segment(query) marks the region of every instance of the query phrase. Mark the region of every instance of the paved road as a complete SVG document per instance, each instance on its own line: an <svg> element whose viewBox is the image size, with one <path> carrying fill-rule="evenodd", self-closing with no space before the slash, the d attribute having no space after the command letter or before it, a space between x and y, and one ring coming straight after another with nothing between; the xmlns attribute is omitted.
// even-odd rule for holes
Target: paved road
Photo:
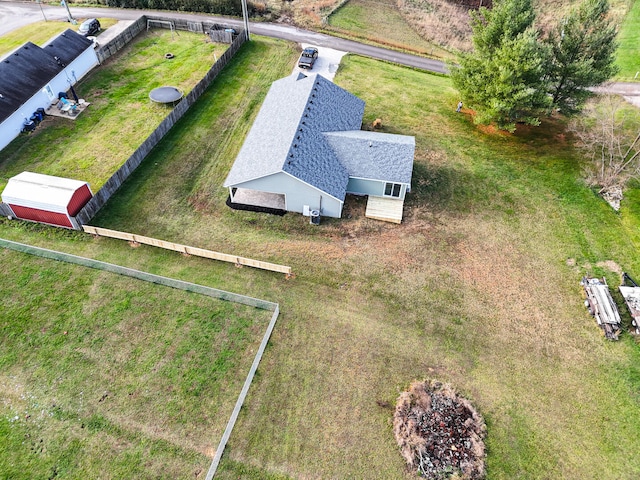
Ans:
<svg viewBox="0 0 640 480"><path fill-rule="evenodd" d="M300 29L291 26L271 23L250 23L250 33L266 36L354 53L419 69L443 74L447 73L446 65L440 61L394 51L332 36ZM38 4L0 0L0 36L19 27L41 20L45 17L49 20L67 20L67 13L65 7ZM70 7L73 18L109 17L121 20L135 20L142 14L155 15L160 13L156 11L84 7ZM628 101L640 108L640 83L613 83L593 89L594 91L620 94ZM242 27L242 21L238 19L200 14L188 14L177 12L170 12L171 16L198 21L208 20L235 27Z"/></svg>
<svg viewBox="0 0 640 480"><path fill-rule="evenodd" d="M255 34L315 45L358 54L438 73L446 73L447 69L443 62L413 55L393 51L323 34L300 29L286 25L267 23L250 23L250 32ZM49 20L67 20L66 8L60 6L41 5L31 2L25 3L0 0L0 35L33 22L43 20L43 15ZM157 11L83 7L70 7L73 18L109 17L124 20L133 20L144 14L151 15L159 15ZM242 26L242 21L234 18L230 18L200 14L188 14L171 11L171 16L198 21L208 20L236 27Z"/></svg>

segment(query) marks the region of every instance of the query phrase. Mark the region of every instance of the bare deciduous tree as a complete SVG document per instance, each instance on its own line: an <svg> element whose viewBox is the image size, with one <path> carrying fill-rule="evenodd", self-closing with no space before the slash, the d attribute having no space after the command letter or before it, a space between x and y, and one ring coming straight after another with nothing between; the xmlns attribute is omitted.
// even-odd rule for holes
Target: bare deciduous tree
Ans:
<svg viewBox="0 0 640 480"><path fill-rule="evenodd" d="M598 187L601 195L615 208L619 208L619 203L622 198L622 192L631 179L640 179L640 125L628 115L624 115L622 108L624 101L621 97L614 95L603 95L595 98L586 104L583 115L573 120L569 128L576 136L578 146L589 161L586 167L586 179L589 185Z"/></svg>

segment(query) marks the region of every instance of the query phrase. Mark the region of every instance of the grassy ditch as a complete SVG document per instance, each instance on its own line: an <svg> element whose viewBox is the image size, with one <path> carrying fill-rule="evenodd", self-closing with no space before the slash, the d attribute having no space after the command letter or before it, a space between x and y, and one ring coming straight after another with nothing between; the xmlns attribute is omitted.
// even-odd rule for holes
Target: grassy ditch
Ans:
<svg viewBox="0 0 640 480"><path fill-rule="evenodd" d="M374 9L369 0L351 0L329 16L327 30L331 33L335 33L357 38L366 41L408 51L413 51L435 57L446 58L451 56L448 52L421 37L407 22L402 15L394 1L388 1L376 2Z"/></svg>
<svg viewBox="0 0 640 480"><path fill-rule="evenodd" d="M0 284L5 297L0 308L1 325L0 358L0 439L0 474L5 478L125 478L192 478L206 471L239 392L269 318L270 313L107 273L3 250L0 254L4 272Z"/></svg>
<svg viewBox="0 0 640 480"><path fill-rule="evenodd" d="M28 171L88 181L94 191L98 190L166 116L170 107L152 103L147 96L152 89L164 85L173 85L188 93L212 66L216 58L226 50L226 45L207 42L202 35L185 32L176 35L167 30L158 29L142 33L118 55L93 71L75 87L78 95L91 104L76 120L49 116L32 134L20 136L0 152L0 188L3 188L9 178L23 171ZM176 56L169 61L163 57L168 51Z"/></svg>
<svg viewBox="0 0 640 480"><path fill-rule="evenodd" d="M355 56L344 57L335 82L367 101L364 126L381 117L384 132L416 136L416 150L412 193L408 196L403 224L398 226L364 218L364 200L348 197L343 220L324 219L319 227L310 226L306 218L291 213L281 217L229 210L224 204L227 193L221 185L272 81L290 73L297 57L294 45L253 37L187 116L177 125L95 219L97 225L291 265L297 277L287 280L283 276L159 251L18 222L0 221L0 236L43 245L279 302L282 313L221 465L220 478L409 478L393 438L390 406L412 380L435 377L452 384L479 409L488 424L488 472L491 479L601 478L606 479L633 478L640 467L636 453L640 445L640 348L628 334L619 343L605 343L593 319L585 312L579 280L586 273L605 275L614 286L620 271L640 272L638 235L638 190L631 190L622 213L615 213L581 181L581 162L561 119L546 120L539 128L521 128L512 136L474 126L469 110L456 114L457 95L448 79Z"/></svg>

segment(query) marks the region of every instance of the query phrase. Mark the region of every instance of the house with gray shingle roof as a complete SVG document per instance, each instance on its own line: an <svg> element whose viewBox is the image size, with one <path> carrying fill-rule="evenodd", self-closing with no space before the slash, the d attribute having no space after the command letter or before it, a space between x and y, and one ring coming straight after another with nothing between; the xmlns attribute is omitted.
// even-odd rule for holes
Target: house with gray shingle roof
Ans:
<svg viewBox="0 0 640 480"><path fill-rule="evenodd" d="M394 220L374 215L369 216L399 222L402 215L402 205L406 192L410 191L415 145L414 137L361 130L365 102L318 74L306 76L299 72L273 83L236 159L224 184L230 191L230 206L241 208L251 206L303 213L307 215L315 209L323 216L340 218L346 193L362 195L394 202L395 209L400 208L400 217Z"/></svg>
<svg viewBox="0 0 640 480"><path fill-rule="evenodd" d="M24 125L38 108L45 108L55 101L59 92L65 92L80 79L98 63L93 42L72 30L68 29L40 48L29 41L0 60L0 150L10 143L21 132Z"/></svg>

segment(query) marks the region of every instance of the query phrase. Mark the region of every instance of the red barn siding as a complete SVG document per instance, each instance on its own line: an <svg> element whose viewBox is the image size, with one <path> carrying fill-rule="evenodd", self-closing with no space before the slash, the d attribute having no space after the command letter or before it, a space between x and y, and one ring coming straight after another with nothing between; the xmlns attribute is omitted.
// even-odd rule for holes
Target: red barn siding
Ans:
<svg viewBox="0 0 640 480"><path fill-rule="evenodd" d="M47 211L34 208L21 206L13 204L9 205L17 217L21 219L27 220L71 228L74 228L66 214Z"/></svg>
<svg viewBox="0 0 640 480"><path fill-rule="evenodd" d="M71 198L67 207L67 211L70 216L75 216L85 205L90 199L91 199L92 195L87 183L80 188L75 191Z"/></svg>

